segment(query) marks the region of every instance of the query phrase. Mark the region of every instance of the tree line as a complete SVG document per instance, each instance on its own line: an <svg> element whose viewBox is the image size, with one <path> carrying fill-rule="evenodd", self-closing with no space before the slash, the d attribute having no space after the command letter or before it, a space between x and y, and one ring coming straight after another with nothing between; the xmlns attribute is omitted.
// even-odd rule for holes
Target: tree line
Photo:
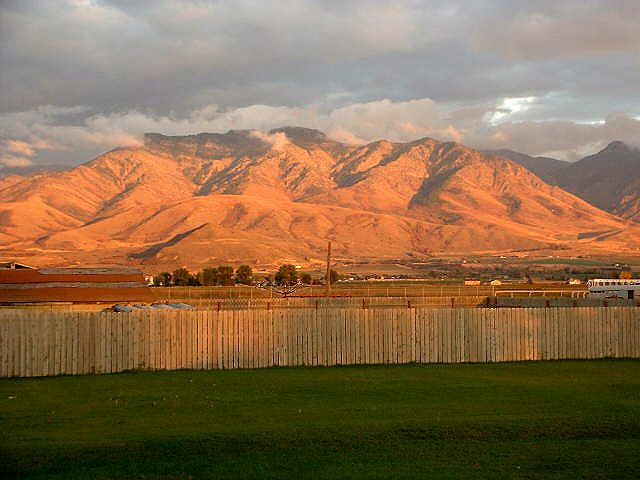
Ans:
<svg viewBox="0 0 640 480"><path fill-rule="evenodd" d="M224 265L216 267L207 267L196 273L191 273L185 268L179 268L171 272L162 272L155 276L153 282L155 286L231 286L236 284L247 285L267 285L290 286L301 284L309 285L326 283L326 276L314 279L310 273L304 272L299 274L295 265L289 264L282 264L274 275L268 275L260 279L255 278L250 265L241 265L235 271L232 266ZM330 280L332 284L341 278L335 270L330 270Z"/></svg>

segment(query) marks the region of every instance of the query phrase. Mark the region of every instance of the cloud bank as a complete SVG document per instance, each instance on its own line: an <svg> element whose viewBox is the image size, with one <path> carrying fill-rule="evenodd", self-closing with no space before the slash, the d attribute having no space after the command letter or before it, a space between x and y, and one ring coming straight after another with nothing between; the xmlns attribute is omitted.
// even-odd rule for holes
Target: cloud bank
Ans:
<svg viewBox="0 0 640 480"><path fill-rule="evenodd" d="M532 154L552 154L568 159L615 139L638 143L637 119L640 115L640 65L637 58L640 47L640 3L636 0L499 0L477 1L381 0L268 2L212 0L63 0L59 2L6 0L0 3L0 153L4 163L79 162L114 146L140 144L140 134L149 131L178 134L245 128L263 131L286 124L318 128L341 140L359 142L380 138L403 141L427 135L483 148L506 147Z"/></svg>
<svg viewBox="0 0 640 480"><path fill-rule="evenodd" d="M253 134L279 149L287 143L286 135L264 133L274 128L289 125L319 129L338 141L357 144L383 139L402 142L428 137L461 143L481 149L511 148L534 155L545 155L572 160L590 153L617 139L636 146L640 137L640 120L627 113L611 113L601 122L584 123L562 120L535 121L522 119L523 111L534 106L535 100L528 98L524 100L511 99L498 105L487 105L447 111L428 98L397 103L389 100L353 104L326 111L318 105L299 107L257 105L225 110L216 105L210 105L194 111L186 117L152 115L138 111L117 112L108 114L91 114L70 125L64 119L85 110L82 106L70 109L50 106L31 111L0 116L0 128L9 139L3 143L3 163L15 166L31 164L31 160L40 151L78 149L100 153L119 146L140 147L143 133L153 132L175 135L186 135L203 132L224 132L234 129L254 130Z"/></svg>

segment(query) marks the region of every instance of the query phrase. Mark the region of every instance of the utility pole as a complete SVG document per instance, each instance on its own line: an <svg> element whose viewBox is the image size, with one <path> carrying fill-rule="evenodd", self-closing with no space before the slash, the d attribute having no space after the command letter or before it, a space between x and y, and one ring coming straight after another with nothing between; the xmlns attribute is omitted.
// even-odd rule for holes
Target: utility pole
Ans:
<svg viewBox="0 0 640 480"><path fill-rule="evenodd" d="M330 272L331 250L331 241L328 241L327 263L326 270L327 292L327 297L330 296L331 290Z"/></svg>

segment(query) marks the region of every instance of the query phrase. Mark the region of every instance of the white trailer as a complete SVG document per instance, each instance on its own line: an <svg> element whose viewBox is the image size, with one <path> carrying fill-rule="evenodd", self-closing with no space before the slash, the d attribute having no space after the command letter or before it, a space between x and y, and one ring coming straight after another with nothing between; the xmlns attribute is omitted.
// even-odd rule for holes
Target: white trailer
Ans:
<svg viewBox="0 0 640 480"><path fill-rule="evenodd" d="M591 279L587 284L589 297L594 298L605 298L632 299L640 298L640 279Z"/></svg>

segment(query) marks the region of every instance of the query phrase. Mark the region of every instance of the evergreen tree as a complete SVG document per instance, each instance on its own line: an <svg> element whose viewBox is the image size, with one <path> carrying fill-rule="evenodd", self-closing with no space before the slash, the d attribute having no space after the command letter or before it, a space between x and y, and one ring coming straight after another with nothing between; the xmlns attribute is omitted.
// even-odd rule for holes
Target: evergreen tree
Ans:
<svg viewBox="0 0 640 480"><path fill-rule="evenodd" d="M250 266L246 265L241 265L236 272L236 282L240 284L248 285L252 285L253 281L252 276L252 270Z"/></svg>
<svg viewBox="0 0 640 480"><path fill-rule="evenodd" d="M218 284L220 285L227 286L234 285L234 281L233 276L234 271L233 267L229 266L219 266L217 270L218 272Z"/></svg>
<svg viewBox="0 0 640 480"><path fill-rule="evenodd" d="M202 285L211 286L217 285L218 281L218 272L217 268L211 267L205 267L200 273L200 282Z"/></svg>
<svg viewBox="0 0 640 480"><path fill-rule="evenodd" d="M189 282L191 275L186 268L179 268L174 271L172 276L174 285L179 286L184 286L189 285Z"/></svg>
<svg viewBox="0 0 640 480"><path fill-rule="evenodd" d="M297 284L297 272L295 266L291 264L285 264L280 266L279 270L275 276L275 282L279 285L291 286Z"/></svg>
<svg viewBox="0 0 640 480"><path fill-rule="evenodd" d="M171 285L171 274L168 272L162 272L155 276L154 279L154 285L157 286L164 286L166 287Z"/></svg>

